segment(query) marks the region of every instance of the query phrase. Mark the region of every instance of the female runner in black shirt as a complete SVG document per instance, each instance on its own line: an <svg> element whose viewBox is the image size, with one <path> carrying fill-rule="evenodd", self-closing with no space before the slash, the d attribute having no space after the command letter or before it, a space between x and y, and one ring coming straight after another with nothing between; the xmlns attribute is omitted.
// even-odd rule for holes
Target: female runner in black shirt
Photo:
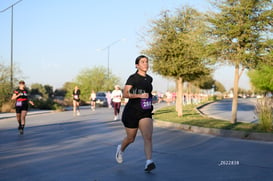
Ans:
<svg viewBox="0 0 273 181"><path fill-rule="evenodd" d="M80 90L77 85L76 87L75 85L75 87L72 93L73 99L73 114L75 117L76 113L79 117L80 113L79 105L80 103Z"/></svg>
<svg viewBox="0 0 273 181"><path fill-rule="evenodd" d="M152 112L153 108L152 103L152 77L147 74L146 73L149 67L148 64L148 58L142 55L137 57L135 63L137 70L137 72L129 77L124 88L123 94L124 98L130 98L124 109L122 117L122 121L125 127L126 136L123 140L121 145L118 145L116 153L116 161L121 164L123 161L122 155L125 150L129 144L133 143L137 134L138 129L141 131L144 142L144 149L146 158L146 162L144 170L148 172L155 169L155 165L152 159L152 141L153 125Z"/></svg>
<svg viewBox="0 0 273 181"><path fill-rule="evenodd" d="M34 103L28 99L28 92L25 86L25 82L20 80L18 88L13 92L12 100L16 100L15 106L16 110L16 115L19 126L18 129L21 135L22 134L23 134L24 129L25 125L27 112L28 108L28 103L31 103L29 104L34 105Z"/></svg>

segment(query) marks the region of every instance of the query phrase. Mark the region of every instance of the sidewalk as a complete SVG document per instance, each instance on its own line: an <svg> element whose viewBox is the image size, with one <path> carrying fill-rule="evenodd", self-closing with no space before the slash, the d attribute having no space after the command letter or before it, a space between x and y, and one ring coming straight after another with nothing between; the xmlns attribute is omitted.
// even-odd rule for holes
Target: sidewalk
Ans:
<svg viewBox="0 0 273 181"><path fill-rule="evenodd" d="M27 115L35 115L40 114L51 113L55 111L53 110L32 110L28 111ZM11 118L16 117L16 113L0 113L0 120L3 119ZM154 105L155 109L155 110L163 107L167 105L163 103L159 103L161 104L156 104ZM90 109L90 106L80 106L80 109ZM71 107L67 107L66 106L65 111L71 111L74 109Z"/></svg>
<svg viewBox="0 0 273 181"><path fill-rule="evenodd" d="M42 114L54 112L53 110L34 110L32 111L28 111L27 115L33 115ZM16 113L0 113L0 120L3 119L11 118L15 117L14 118L16 117Z"/></svg>
<svg viewBox="0 0 273 181"><path fill-rule="evenodd" d="M229 121L230 121L232 112L232 99L224 99L222 100L221 100L200 106L197 108L201 113L213 118L218 119ZM252 123L257 123L258 121L257 115L255 114L256 104L256 99L238 99L237 116L237 121L239 122Z"/></svg>

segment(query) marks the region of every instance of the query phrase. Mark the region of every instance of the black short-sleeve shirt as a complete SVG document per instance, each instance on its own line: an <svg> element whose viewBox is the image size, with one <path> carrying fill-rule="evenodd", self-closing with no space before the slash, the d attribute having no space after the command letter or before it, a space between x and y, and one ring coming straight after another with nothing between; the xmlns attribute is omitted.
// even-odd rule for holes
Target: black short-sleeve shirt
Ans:
<svg viewBox="0 0 273 181"><path fill-rule="evenodd" d="M80 90L78 89L75 93L75 91L74 89L72 95L73 93L73 100L79 101L80 99Z"/></svg>
<svg viewBox="0 0 273 181"><path fill-rule="evenodd" d="M130 89L130 93L133 94L138 94L147 93L149 94L149 98L152 98L152 92L153 88L152 83L153 80L152 77L146 74L146 76L142 76L137 73L130 75L126 83L126 85L130 85L133 87ZM126 103L137 108L141 109L140 104L140 98L136 98L134 99L129 99L129 101L130 102Z"/></svg>
<svg viewBox="0 0 273 181"><path fill-rule="evenodd" d="M21 95L15 99L17 100L15 101L23 101L28 102L28 90L27 89L23 89L23 90L18 88L12 92L17 95Z"/></svg>

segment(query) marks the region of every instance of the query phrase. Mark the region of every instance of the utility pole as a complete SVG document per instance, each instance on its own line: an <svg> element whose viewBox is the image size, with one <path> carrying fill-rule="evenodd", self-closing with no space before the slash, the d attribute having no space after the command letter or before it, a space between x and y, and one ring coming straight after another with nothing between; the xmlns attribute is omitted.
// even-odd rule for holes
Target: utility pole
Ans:
<svg viewBox="0 0 273 181"><path fill-rule="evenodd" d="M10 9L11 9L11 45L10 60L11 58L10 63L11 63L10 68L10 81L11 91L13 88L13 7L22 1L23 0L20 0L16 2L10 6L0 11L0 13L2 13Z"/></svg>
<svg viewBox="0 0 273 181"><path fill-rule="evenodd" d="M109 71L110 67L109 69L110 59L110 48L117 43L121 41L127 40L124 38L117 40L109 44L109 45L102 49L96 49L100 51L107 50L107 77L109 80L109 75L110 69Z"/></svg>

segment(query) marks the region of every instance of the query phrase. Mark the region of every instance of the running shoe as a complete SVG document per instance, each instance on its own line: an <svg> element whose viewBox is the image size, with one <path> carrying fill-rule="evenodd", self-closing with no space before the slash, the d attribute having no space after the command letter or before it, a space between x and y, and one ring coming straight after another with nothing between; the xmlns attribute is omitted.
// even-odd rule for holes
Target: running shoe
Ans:
<svg viewBox="0 0 273 181"><path fill-rule="evenodd" d="M151 160L147 160L146 162L145 169L143 169L147 172L149 172L156 168L156 167L153 161Z"/></svg>
<svg viewBox="0 0 273 181"><path fill-rule="evenodd" d="M116 156L115 154L116 160L118 163L122 163L123 161L123 159L122 154L123 154L121 150L121 145L118 145L117 147Z"/></svg>
<svg viewBox="0 0 273 181"><path fill-rule="evenodd" d="M18 127L18 131L20 135L21 133L22 128L20 124Z"/></svg>
<svg viewBox="0 0 273 181"><path fill-rule="evenodd" d="M77 116L80 116L80 112L78 110L77 112Z"/></svg>
<svg viewBox="0 0 273 181"><path fill-rule="evenodd" d="M18 128L20 136L21 135L25 134L24 133L23 127L19 126Z"/></svg>

